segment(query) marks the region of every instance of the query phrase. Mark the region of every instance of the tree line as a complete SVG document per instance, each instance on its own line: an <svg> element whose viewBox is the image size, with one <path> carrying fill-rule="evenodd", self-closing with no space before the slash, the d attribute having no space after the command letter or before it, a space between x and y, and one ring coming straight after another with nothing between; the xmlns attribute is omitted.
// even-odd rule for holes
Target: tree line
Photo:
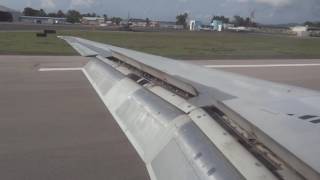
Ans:
<svg viewBox="0 0 320 180"><path fill-rule="evenodd" d="M315 22L307 21L303 24L310 27L315 27L319 28L320 26L320 22Z"/></svg>
<svg viewBox="0 0 320 180"><path fill-rule="evenodd" d="M72 23L79 23L82 17L101 17L101 16L95 13L87 13L81 14L79 11L75 10L68 10L66 13L61 10L56 11L58 12L54 12L46 13L43 9L39 9L39 10L28 7L26 7L25 9L24 7L23 15L26 16L32 16L45 17L49 17L66 18L67 22ZM108 18L108 17L105 13L102 17L106 20L105 21L109 20L113 22L115 24L119 25L122 20L120 17L114 17Z"/></svg>

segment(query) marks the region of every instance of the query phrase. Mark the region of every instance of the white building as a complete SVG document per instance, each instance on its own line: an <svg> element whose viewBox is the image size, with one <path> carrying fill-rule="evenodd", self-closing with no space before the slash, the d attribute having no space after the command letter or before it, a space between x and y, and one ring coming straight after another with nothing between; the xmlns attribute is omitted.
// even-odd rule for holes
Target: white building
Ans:
<svg viewBox="0 0 320 180"><path fill-rule="evenodd" d="M227 29L226 30L230 28L234 28L234 24L228 23L224 23L223 25L223 29Z"/></svg>
<svg viewBox="0 0 320 180"><path fill-rule="evenodd" d="M45 17L29 16L20 16L19 21L20 19L20 22L28 23L41 24L65 24L66 22L66 18L49 17Z"/></svg>
<svg viewBox="0 0 320 180"><path fill-rule="evenodd" d="M84 17L81 19L81 23L87 25L100 25L105 23L105 19L102 17Z"/></svg>
<svg viewBox="0 0 320 180"><path fill-rule="evenodd" d="M298 37L307 37L311 34L310 33L308 30L308 26L294 26L296 27L291 27L291 30L296 33Z"/></svg>
<svg viewBox="0 0 320 180"><path fill-rule="evenodd" d="M202 25L201 21L193 20L192 19L189 23L190 32L191 31L200 31L202 27Z"/></svg>
<svg viewBox="0 0 320 180"><path fill-rule="evenodd" d="M184 29L183 25L176 25L176 22L161 21L158 21L159 26L160 28L173 29L178 29L176 30L180 29Z"/></svg>

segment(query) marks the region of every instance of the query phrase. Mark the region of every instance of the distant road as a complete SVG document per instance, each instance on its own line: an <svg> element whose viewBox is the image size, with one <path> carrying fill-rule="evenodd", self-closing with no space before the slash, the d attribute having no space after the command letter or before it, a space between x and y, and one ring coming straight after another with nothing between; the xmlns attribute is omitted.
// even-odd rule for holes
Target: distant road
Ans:
<svg viewBox="0 0 320 180"><path fill-rule="evenodd" d="M107 27L93 26L77 24L54 24L56 25L50 24L40 24L20 23L14 23L0 22L0 31L33 31L46 29L65 30L100 30L117 31L122 29L119 27Z"/></svg>
<svg viewBox="0 0 320 180"><path fill-rule="evenodd" d="M286 59L284 60L206 60L188 61L188 62L204 66L209 68L213 68L240 74L261 79L282 83L311 89L320 91L320 59L298 59L292 60Z"/></svg>

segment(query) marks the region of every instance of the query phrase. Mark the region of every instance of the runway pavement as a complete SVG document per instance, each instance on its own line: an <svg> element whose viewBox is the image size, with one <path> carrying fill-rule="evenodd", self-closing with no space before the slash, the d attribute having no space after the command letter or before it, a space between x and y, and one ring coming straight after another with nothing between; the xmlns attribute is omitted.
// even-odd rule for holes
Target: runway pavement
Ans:
<svg viewBox="0 0 320 180"><path fill-rule="evenodd" d="M206 60L188 61L188 62L204 66L208 68L212 68L226 71L240 74L248 76L271 81L291 85L302 87L315 90L320 90L320 60L315 59L311 60L305 59L296 59L294 60Z"/></svg>
<svg viewBox="0 0 320 180"><path fill-rule="evenodd" d="M0 179L21 180L21 179L72 180L104 179L113 180L144 180L149 178L144 164L138 155L99 98L83 74L78 69L86 63L88 59L76 56L72 57L28 56L0 56ZM272 81L294 85L312 89L320 90L320 60L220 60L209 61L188 61L188 62L200 65ZM58 68L60 71L46 71L46 69ZM45 70L40 72L39 69Z"/></svg>
<svg viewBox="0 0 320 180"><path fill-rule="evenodd" d="M76 57L6 56L0 56L0 179L7 180L100 180L145 180L149 179L145 166L140 158L99 98L81 71L65 71L39 72L38 68L70 68L81 67L87 62L87 58Z"/></svg>

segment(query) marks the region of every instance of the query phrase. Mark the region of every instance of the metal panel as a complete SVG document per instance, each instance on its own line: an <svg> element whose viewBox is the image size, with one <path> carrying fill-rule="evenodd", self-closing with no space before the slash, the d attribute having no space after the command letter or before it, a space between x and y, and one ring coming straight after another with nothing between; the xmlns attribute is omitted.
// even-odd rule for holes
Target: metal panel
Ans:
<svg viewBox="0 0 320 180"><path fill-rule="evenodd" d="M167 123L173 120L179 116L184 114L183 112L174 106L165 101L158 96L145 89L141 89L137 91L129 97L138 103L144 106L146 110L147 111L151 114L153 114L158 120L163 121L168 121L162 123Z"/></svg>
<svg viewBox="0 0 320 180"><path fill-rule="evenodd" d="M93 52L97 52L100 56L105 57L110 57L112 56L112 52L109 50L108 50L94 46L87 44L84 45L93 50Z"/></svg>
<svg viewBox="0 0 320 180"><path fill-rule="evenodd" d="M183 152L175 140L172 140L159 154L152 162L151 165L153 172L157 178L157 180L200 180L200 179L197 175L194 170L190 165L188 160Z"/></svg>
<svg viewBox="0 0 320 180"><path fill-rule="evenodd" d="M141 89L128 96L128 99L122 103L122 105L117 109L115 113L121 122L125 127L139 147L141 156L146 163L151 161L154 157L169 141L172 138L174 130L173 121L181 120L188 121L189 119L181 111L167 103L158 97L144 89ZM157 139L157 143L153 142Z"/></svg>
<svg viewBox="0 0 320 180"><path fill-rule="evenodd" d="M238 142L238 140L234 137L227 131L215 120L211 118L209 114L208 114L202 109L197 109L189 113L189 116L192 120L211 141L224 156L224 157L228 159L233 166L237 168L237 169L246 179L251 180L257 180L255 179L264 180L272 180L277 179L263 164Z"/></svg>
<svg viewBox="0 0 320 180"><path fill-rule="evenodd" d="M197 107L187 102L186 100L179 96L159 86L151 86L153 87L149 87L149 90L156 94L162 98L164 99L171 104L172 104L181 110L186 113L188 113L197 108Z"/></svg>
<svg viewBox="0 0 320 180"><path fill-rule="evenodd" d="M225 111L231 111L227 114L238 122L243 127L251 133L255 135L259 141L263 142L266 147L267 147L278 156L306 178L309 179L319 179L320 177L319 173L320 165L317 154L319 153L319 138L320 134L319 127L315 124L302 120L296 117L281 113L281 108L277 109L248 103L240 100L231 100L225 102ZM241 115L241 118L237 115L233 115L235 111Z"/></svg>
<svg viewBox="0 0 320 180"><path fill-rule="evenodd" d="M138 90L142 88L142 87L132 80L128 78L124 78L117 83L103 96L102 97L106 105L111 112L115 112L128 98L133 93Z"/></svg>
<svg viewBox="0 0 320 180"><path fill-rule="evenodd" d="M126 77L119 72L105 63L101 62L100 60L92 59L84 68L95 84L99 89L100 93L103 94L107 93L113 86L114 84L118 82L122 79Z"/></svg>
<svg viewBox="0 0 320 180"><path fill-rule="evenodd" d="M89 57L93 57L98 55L99 53L92 50L78 43L70 43L71 46L77 51L82 55L80 56Z"/></svg>
<svg viewBox="0 0 320 180"><path fill-rule="evenodd" d="M219 180L217 179L226 180L239 180L244 179L242 175L237 171L223 155L210 141L193 122L191 122L184 125L180 128L176 137L178 143L180 147L196 172L198 176L202 179L212 179Z"/></svg>
<svg viewBox="0 0 320 180"><path fill-rule="evenodd" d="M175 138L165 147L151 163L152 169L158 180L192 180L196 179L201 180L208 180L212 179L217 180L239 180L244 179L229 163L222 155L220 151L214 147L207 138L193 122L189 122L181 127L176 134Z"/></svg>
<svg viewBox="0 0 320 180"><path fill-rule="evenodd" d="M116 51L112 51L113 56L141 70L150 74L155 77L156 77L161 80L177 87L195 96L198 95L198 94L194 87L191 86L191 85L176 78L174 78L170 75L156 69L140 62L130 57L126 56L126 55Z"/></svg>

